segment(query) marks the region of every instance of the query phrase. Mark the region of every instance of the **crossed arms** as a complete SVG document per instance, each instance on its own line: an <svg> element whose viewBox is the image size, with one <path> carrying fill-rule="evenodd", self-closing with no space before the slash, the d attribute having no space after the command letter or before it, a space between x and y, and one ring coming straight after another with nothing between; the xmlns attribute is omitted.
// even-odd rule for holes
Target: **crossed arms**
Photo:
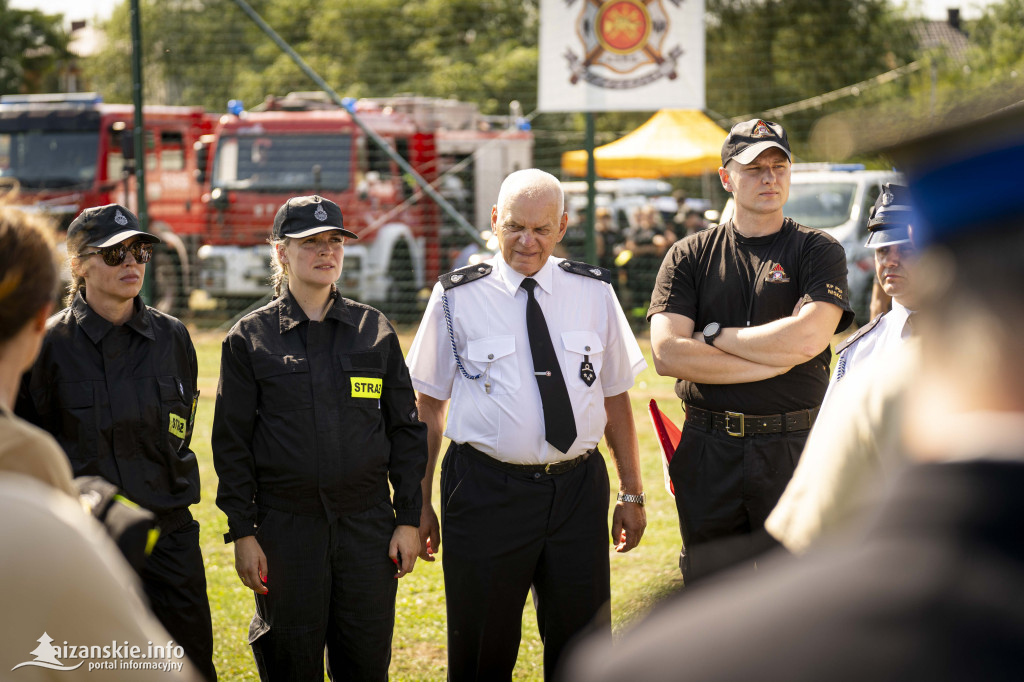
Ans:
<svg viewBox="0 0 1024 682"><path fill-rule="evenodd" d="M698 383L715 384L733 384L759 381L786 373L793 367L811 360L827 347L842 315L842 309L834 304L818 301L806 302L801 298L791 315L759 326L724 328L711 346L704 342L702 330L694 330L694 319L675 313L656 313L651 320L651 338L653 358L657 374Z"/></svg>

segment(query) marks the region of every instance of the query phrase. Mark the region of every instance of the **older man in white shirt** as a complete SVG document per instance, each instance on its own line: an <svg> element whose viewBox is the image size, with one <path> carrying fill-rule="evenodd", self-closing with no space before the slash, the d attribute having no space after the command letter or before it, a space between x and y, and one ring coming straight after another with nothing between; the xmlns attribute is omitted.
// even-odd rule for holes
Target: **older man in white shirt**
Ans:
<svg viewBox="0 0 1024 682"><path fill-rule="evenodd" d="M605 462L597 447L603 434L618 474L619 492L610 534L618 552L637 546L646 525L637 440L628 391L646 364L609 283L608 270L552 257L552 250L565 234L567 219L561 187L554 176L534 169L515 172L503 182L491 222L501 248L493 260L449 273L436 285L407 358L422 420L427 423L430 458L423 486L422 557L430 561L439 544L438 520L431 505L432 480L443 434L452 440L441 471L441 513L445 539L444 565L448 622L448 680L510 680L519 648L523 605L532 589L544 647L545 677L550 679L566 643L589 626L610 633L608 527L609 483Z"/></svg>

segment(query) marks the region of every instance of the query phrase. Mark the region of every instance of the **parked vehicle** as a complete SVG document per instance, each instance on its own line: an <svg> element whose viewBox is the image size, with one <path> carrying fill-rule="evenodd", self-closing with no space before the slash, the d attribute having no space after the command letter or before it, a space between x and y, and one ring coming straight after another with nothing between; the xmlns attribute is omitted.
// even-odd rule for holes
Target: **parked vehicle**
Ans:
<svg viewBox="0 0 1024 682"><path fill-rule="evenodd" d="M361 237L348 246L340 288L347 295L391 311L407 309L419 291L445 268L441 242L446 223L437 205L416 188L414 181L354 122L352 111L443 195L457 193L464 215L478 230L486 228L499 184L509 172L532 165L533 136L511 117L484 117L474 104L438 98L408 97L357 100L347 109L335 105L320 92L271 97L249 112L236 102L225 115L210 114L197 107L144 107L146 186L151 230L160 235L166 245L154 262L156 297L161 308L179 312L189 304L204 306L250 301L265 295L269 273L269 228L278 207L290 196L318 193L341 205L346 225ZM0 175L20 184L20 201L25 207L55 214L64 227L83 207L114 202L134 206L135 182L130 172L133 106L106 104L94 94L3 97L0 101Z"/></svg>

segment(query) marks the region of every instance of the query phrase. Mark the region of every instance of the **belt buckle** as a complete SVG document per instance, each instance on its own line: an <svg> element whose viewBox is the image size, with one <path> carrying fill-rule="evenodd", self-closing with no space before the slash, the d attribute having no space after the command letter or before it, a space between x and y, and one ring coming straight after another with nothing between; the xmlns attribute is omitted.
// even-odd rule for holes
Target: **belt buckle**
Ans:
<svg viewBox="0 0 1024 682"><path fill-rule="evenodd" d="M736 437L745 437L744 413L725 411L725 431L729 436ZM739 428L738 432L730 429L730 419L734 418L739 418Z"/></svg>
<svg viewBox="0 0 1024 682"><path fill-rule="evenodd" d="M550 469L553 463L549 462L545 464L544 469L545 474L549 474L550 476Z"/></svg>

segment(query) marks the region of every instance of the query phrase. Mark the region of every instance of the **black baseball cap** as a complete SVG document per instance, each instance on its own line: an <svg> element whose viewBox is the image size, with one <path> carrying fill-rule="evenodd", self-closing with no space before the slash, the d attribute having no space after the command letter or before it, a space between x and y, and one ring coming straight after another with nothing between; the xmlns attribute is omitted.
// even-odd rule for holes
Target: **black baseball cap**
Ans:
<svg viewBox="0 0 1024 682"><path fill-rule="evenodd" d="M749 164L759 155L766 150L773 147L781 149L791 161L792 157L786 132L780 124L760 119L752 119L733 126L722 147L721 154L723 168L731 160L735 160L741 164Z"/></svg>
<svg viewBox="0 0 1024 682"><path fill-rule="evenodd" d="M141 230L137 217L128 209L118 204L107 204L109 205L88 208L82 211L72 222L68 228L66 239L69 250L74 254L86 246L103 248L115 245L137 234L141 241L152 243L162 242L157 236Z"/></svg>
<svg viewBox="0 0 1024 682"><path fill-rule="evenodd" d="M877 248L893 245L910 243L910 226L913 220L913 209L909 190L906 186L893 183L885 183L870 212L867 226L869 233L865 246L869 248Z"/></svg>
<svg viewBox="0 0 1024 682"><path fill-rule="evenodd" d="M340 207L335 203L318 195L292 197L282 205L275 216L272 234L274 239L293 238L303 238L326 231L337 230L349 238L358 239L357 235L343 227L343 219Z"/></svg>

